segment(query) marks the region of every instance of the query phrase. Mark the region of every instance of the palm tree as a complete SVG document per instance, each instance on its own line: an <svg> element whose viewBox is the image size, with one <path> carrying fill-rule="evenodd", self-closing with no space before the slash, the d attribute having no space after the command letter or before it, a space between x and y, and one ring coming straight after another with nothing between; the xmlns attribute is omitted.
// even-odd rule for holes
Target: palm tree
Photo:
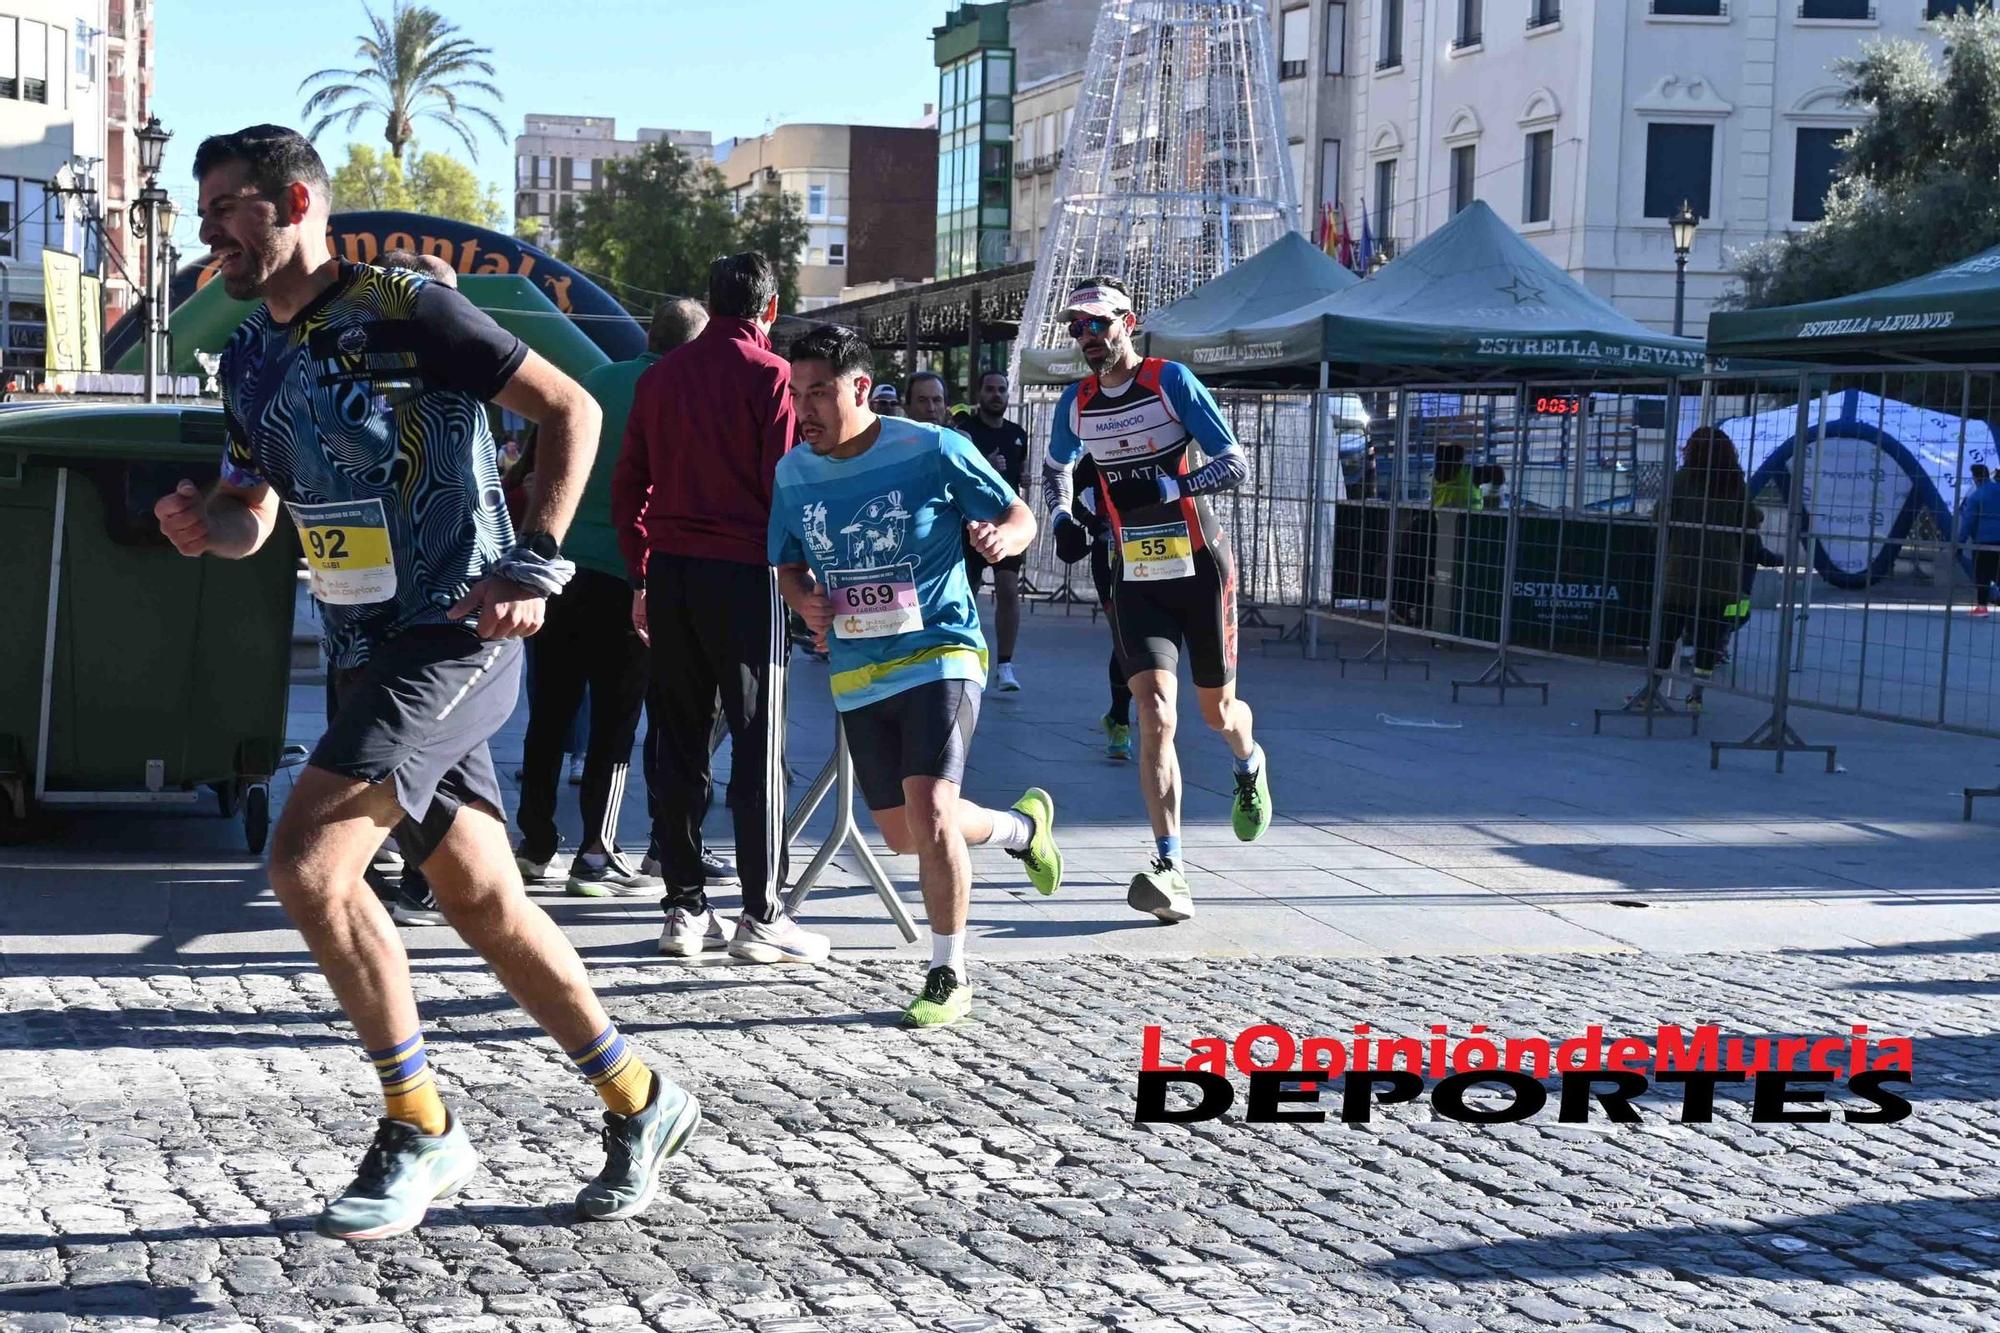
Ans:
<svg viewBox="0 0 2000 1333"><path fill-rule="evenodd" d="M366 115L384 116L384 136L398 162L414 136L416 118L432 118L456 133L476 160L477 149L465 116L480 120L505 139L506 129L490 110L463 100L472 92L503 101L501 92L489 82L468 76L476 73L492 77L491 50L460 36L457 26L432 9L398 0L388 21L366 9L374 33L361 37L356 53L364 63L357 69L323 69L301 81L300 90L319 82L302 109L306 117L318 116L307 135L313 138L342 118L348 132Z"/></svg>

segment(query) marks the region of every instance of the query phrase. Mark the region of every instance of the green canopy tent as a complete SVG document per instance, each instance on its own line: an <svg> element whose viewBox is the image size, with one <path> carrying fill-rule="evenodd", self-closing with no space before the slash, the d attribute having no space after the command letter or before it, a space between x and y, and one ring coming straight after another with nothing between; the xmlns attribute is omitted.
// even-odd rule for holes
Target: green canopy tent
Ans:
<svg viewBox="0 0 2000 1333"><path fill-rule="evenodd" d="M1248 342L1284 340L1315 348L1344 381L1382 383L1425 376L1456 379L1514 378L1526 375L1653 376L1698 373L1705 367L1701 342L1659 334L1634 321L1591 292L1480 202L1473 202L1430 236L1356 286L1296 309L1268 325L1239 331ZM1257 363L1247 362L1217 368L1250 371Z"/></svg>
<svg viewBox="0 0 2000 1333"><path fill-rule="evenodd" d="M516 275L465 275L458 280L461 292L527 345L573 378L608 362L605 354L529 280ZM256 303L229 298L220 281L211 281L188 297L172 314L173 359L168 372L176 374L202 374L195 352L218 353ZM143 373L143 343L134 345L113 368L124 373Z"/></svg>
<svg viewBox="0 0 2000 1333"><path fill-rule="evenodd" d="M1158 316L1141 320L1153 354L1189 361L1205 378L1226 377L1240 382L1307 383L1325 366L1329 380L1346 384L1384 384L1424 379L1461 381L1555 375L1653 378L1702 372L1705 360L1700 341L1656 333L1619 312L1553 263L1481 202L1473 203L1433 234L1369 278L1314 295L1301 291L1286 307L1216 329L1156 328ZM1046 354L1037 382L1057 383L1080 377L1084 370L1073 355ZM1159 313L1163 316L1189 305L1265 258L1261 254ZM1305 257L1317 253L1300 238ZM1246 298L1236 307L1250 314Z"/></svg>
<svg viewBox="0 0 2000 1333"><path fill-rule="evenodd" d="M2000 246L1931 273L1887 286L1832 299L1789 306L1717 313L1710 318L1708 347L1711 355L1850 364L1976 362L2000 360Z"/></svg>

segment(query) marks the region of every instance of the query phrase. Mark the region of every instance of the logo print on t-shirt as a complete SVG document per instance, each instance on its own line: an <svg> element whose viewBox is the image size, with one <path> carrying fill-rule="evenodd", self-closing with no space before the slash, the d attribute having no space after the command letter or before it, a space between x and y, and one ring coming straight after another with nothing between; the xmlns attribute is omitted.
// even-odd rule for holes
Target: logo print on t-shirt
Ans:
<svg viewBox="0 0 2000 1333"><path fill-rule="evenodd" d="M847 538L846 563L849 568L868 569L895 563L904 545L911 514L902 507L902 491L898 490L870 500L858 510L850 523L839 530L840 535Z"/></svg>
<svg viewBox="0 0 2000 1333"><path fill-rule="evenodd" d="M340 353L350 356L359 355L367 349L368 337L366 330L359 326L349 326L338 335L336 344Z"/></svg>
<svg viewBox="0 0 2000 1333"><path fill-rule="evenodd" d="M830 559L834 553L834 545L827 535L827 512L824 502L806 504L802 506L802 523L805 542L822 561Z"/></svg>

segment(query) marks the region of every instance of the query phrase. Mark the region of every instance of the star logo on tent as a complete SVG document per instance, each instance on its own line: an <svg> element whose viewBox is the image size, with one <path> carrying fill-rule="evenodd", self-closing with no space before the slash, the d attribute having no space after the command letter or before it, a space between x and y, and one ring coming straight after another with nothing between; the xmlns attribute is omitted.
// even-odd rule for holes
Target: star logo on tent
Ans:
<svg viewBox="0 0 2000 1333"><path fill-rule="evenodd" d="M1516 306L1539 302L1544 290L1525 282L1519 275L1515 275L1509 283L1498 288L1499 291L1510 296Z"/></svg>

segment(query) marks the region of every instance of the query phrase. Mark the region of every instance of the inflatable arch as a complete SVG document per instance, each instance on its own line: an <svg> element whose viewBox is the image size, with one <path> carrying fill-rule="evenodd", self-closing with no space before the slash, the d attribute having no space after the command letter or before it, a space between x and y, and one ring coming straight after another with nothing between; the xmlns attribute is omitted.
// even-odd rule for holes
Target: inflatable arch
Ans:
<svg viewBox="0 0 2000 1333"><path fill-rule="evenodd" d="M497 231L457 221L398 211L364 211L333 214L329 222L328 241L336 256L354 262L369 263L386 251L401 249L439 256L463 275L518 275L532 283L613 361L632 359L645 351L646 334L642 325L596 282L533 245ZM113 365L141 338L138 312L128 313L105 334L104 364ZM201 262L179 269L170 285L168 308L173 309L216 276L212 266Z"/></svg>
<svg viewBox="0 0 2000 1333"><path fill-rule="evenodd" d="M1813 567L1830 585L1857 590L1890 576L1905 539L1926 513L1946 540L1952 535L1959 500L1969 491L1969 467L1976 462L1995 464L1995 437L1989 424L1850 389L1817 397L1808 406L1808 434L1822 443L1804 497L1807 531L1814 537ZM1745 466L1753 496L1766 491L1788 502L1799 435L1796 406L1718 422L1732 439ZM1682 439L1699 423L1699 404L1690 402L1683 417ZM1777 516L1766 514L1767 541L1777 532ZM1970 574L1969 557L1960 560Z"/></svg>

